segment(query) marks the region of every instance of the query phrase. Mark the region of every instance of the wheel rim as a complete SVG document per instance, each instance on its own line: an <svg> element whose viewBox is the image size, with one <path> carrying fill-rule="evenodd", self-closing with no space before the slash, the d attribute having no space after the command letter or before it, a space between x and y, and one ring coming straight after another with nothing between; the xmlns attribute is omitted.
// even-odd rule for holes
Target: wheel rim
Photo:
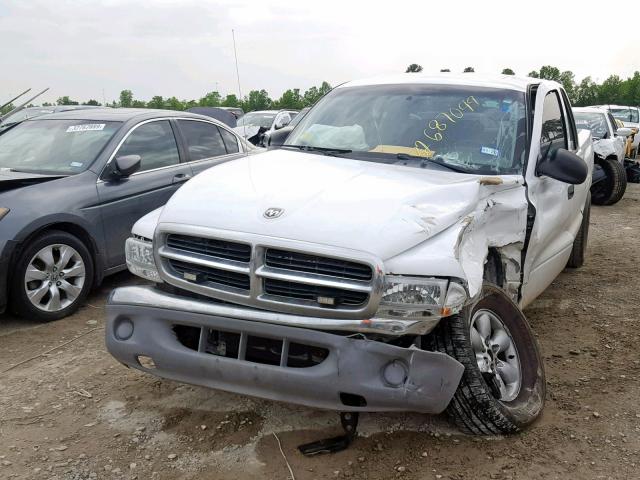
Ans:
<svg viewBox="0 0 640 480"><path fill-rule="evenodd" d="M84 285L86 275L84 262L78 251L69 245L59 244L53 244L43 248L33 256L27 267L24 280L25 292L31 304L40 310L48 312L57 312L67 307L75 302L79 296Z"/></svg>
<svg viewBox="0 0 640 480"><path fill-rule="evenodd" d="M478 366L488 384L494 396L500 401L507 402L514 400L519 395L522 379L522 371L515 343L508 329L499 316L490 310L480 309L474 313L470 326L471 342Z"/></svg>

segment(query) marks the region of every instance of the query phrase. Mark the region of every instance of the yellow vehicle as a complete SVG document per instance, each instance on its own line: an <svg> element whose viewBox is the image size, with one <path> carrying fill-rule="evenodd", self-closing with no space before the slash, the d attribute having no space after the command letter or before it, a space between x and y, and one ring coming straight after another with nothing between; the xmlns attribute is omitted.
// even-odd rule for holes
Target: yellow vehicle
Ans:
<svg viewBox="0 0 640 480"><path fill-rule="evenodd" d="M634 137L638 134L638 128L634 127L631 127L632 135L628 136L626 140L625 147L625 158L634 159L638 153L634 151L633 145L634 141ZM617 129L618 128L624 128L624 124L620 119L615 119Z"/></svg>

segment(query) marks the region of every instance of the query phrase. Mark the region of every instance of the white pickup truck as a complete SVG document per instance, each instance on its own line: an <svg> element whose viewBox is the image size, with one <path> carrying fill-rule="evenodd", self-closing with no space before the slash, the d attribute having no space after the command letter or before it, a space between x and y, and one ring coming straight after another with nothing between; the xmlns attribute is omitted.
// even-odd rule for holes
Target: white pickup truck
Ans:
<svg viewBox="0 0 640 480"><path fill-rule="evenodd" d="M545 376L538 345L522 312L566 266L577 267L583 263L588 232L593 151L590 131L576 129L568 99L559 83L529 78L407 74L343 84L324 97L300 122L280 148L212 168L185 184L163 208L140 219L126 244L129 269L156 284L116 288L107 304L106 347L123 364L166 378L233 392L344 412L407 410L428 413L447 411L462 429L479 435L520 431L541 413L545 396Z"/></svg>

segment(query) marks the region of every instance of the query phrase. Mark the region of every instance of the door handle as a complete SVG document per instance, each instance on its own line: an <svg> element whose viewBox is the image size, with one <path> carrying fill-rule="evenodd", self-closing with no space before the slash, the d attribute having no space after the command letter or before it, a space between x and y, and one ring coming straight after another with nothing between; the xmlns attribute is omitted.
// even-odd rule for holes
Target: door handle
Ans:
<svg viewBox="0 0 640 480"><path fill-rule="evenodd" d="M181 174L177 174L173 177L172 182L173 184L185 182L191 178L191 175L183 173L179 173Z"/></svg>
<svg viewBox="0 0 640 480"><path fill-rule="evenodd" d="M570 185L568 188L568 193L567 191L568 199L574 198L573 197L575 192L575 188L574 185Z"/></svg>

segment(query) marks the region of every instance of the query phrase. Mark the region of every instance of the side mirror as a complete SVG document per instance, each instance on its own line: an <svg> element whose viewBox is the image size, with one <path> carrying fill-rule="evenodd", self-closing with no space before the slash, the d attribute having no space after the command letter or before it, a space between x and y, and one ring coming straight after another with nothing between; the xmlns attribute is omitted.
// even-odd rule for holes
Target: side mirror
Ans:
<svg viewBox="0 0 640 480"><path fill-rule="evenodd" d="M616 136L628 137L629 136L633 133L631 129L626 127L621 127L616 130Z"/></svg>
<svg viewBox="0 0 640 480"><path fill-rule="evenodd" d="M563 148L559 148L544 158L538 163L537 170L537 175L545 175L556 180L566 183L576 185L581 184L587 179L588 173L588 168L586 163L577 155Z"/></svg>
<svg viewBox="0 0 640 480"><path fill-rule="evenodd" d="M114 175L119 178L125 178L130 176L134 173L140 169L141 163L141 157L138 155L126 155L124 156L120 156L115 158L114 163Z"/></svg>
<svg viewBox="0 0 640 480"><path fill-rule="evenodd" d="M285 125L284 119L280 118L275 122L274 127L275 130L278 130L284 127Z"/></svg>
<svg viewBox="0 0 640 480"><path fill-rule="evenodd" d="M265 142L265 147L272 148L276 148L284 144L290 133L291 128L286 130L280 130L270 133L267 142Z"/></svg>

